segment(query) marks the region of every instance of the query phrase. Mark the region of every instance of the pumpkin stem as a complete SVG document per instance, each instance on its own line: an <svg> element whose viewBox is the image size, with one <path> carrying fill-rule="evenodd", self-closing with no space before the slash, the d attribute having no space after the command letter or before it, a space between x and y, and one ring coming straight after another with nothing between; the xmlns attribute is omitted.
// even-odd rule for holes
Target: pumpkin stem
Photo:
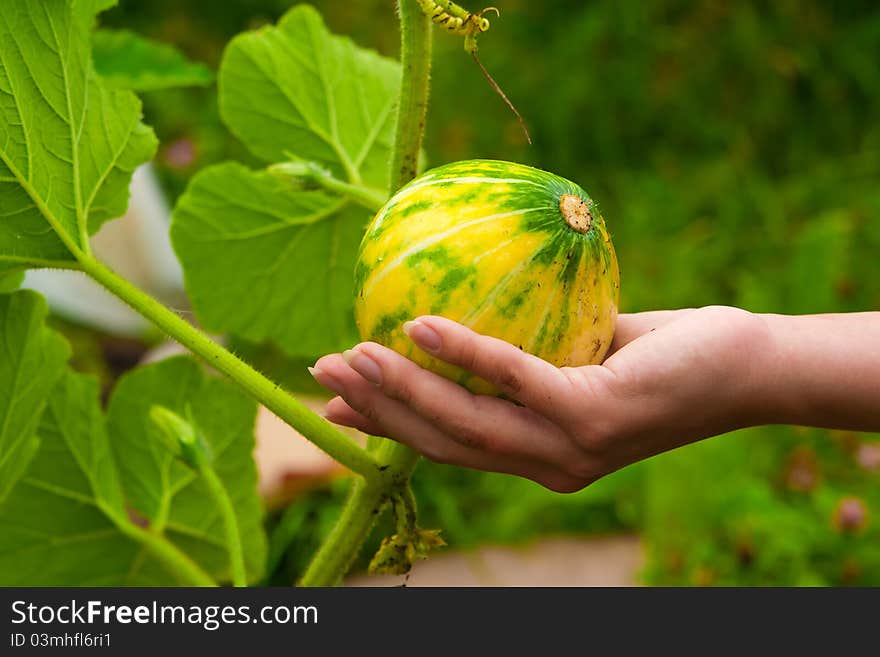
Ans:
<svg viewBox="0 0 880 657"><path fill-rule="evenodd" d="M586 233L590 230L593 218L588 205L584 200L573 194L566 194L560 197L560 210L567 224L574 230L580 233Z"/></svg>

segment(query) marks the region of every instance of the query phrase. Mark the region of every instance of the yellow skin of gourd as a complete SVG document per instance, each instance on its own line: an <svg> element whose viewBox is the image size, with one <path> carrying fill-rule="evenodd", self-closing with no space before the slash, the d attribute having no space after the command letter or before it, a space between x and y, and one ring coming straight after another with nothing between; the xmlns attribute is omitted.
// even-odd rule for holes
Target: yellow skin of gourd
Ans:
<svg viewBox="0 0 880 657"><path fill-rule="evenodd" d="M602 263L582 262L570 290L560 284L559 275L566 263L564 257L546 265L528 262L549 239L547 233L522 231L520 214L500 217L457 230L464 223L511 212L499 209L497 201L460 203L463 185L445 187L431 186L399 193L373 220L361 248L360 261L370 272L355 296L355 316L362 339L377 341L407 357L423 367L458 382L477 394L499 394L489 383L416 348L401 328L406 320L433 313L460 322L479 333L500 338L559 367L601 363L610 345L618 314L619 275L616 257L603 221L593 222L609 255L604 275ZM414 267L407 265L406 257L418 252L420 244L442 244L456 259L457 267L474 267L474 273L441 299L437 288L451 269L443 263L423 261ZM525 292L526 301L512 312L498 312L517 292ZM374 329L383 317L399 317L397 325L378 336ZM493 195L515 194L519 185L494 183L491 188ZM566 330L553 332L560 322L568 321ZM540 331L546 320L549 331L543 337ZM439 243L431 241L449 231Z"/></svg>

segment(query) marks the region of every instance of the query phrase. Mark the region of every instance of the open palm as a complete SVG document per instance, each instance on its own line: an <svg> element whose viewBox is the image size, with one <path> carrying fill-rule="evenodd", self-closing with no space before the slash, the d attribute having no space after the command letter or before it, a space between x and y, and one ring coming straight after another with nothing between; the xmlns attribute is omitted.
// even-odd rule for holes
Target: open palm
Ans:
<svg viewBox="0 0 880 657"><path fill-rule="evenodd" d="M326 414L331 421L403 442L434 461L525 476L561 493L575 491L625 465L683 444L761 421L767 403L752 389L758 378L753 370L770 341L766 323L760 316L735 308L717 306L691 310L649 312L620 316L611 350L602 365L558 368L503 341L478 334L450 320L439 317L423 317L406 325L405 331L421 349L486 379L502 390L507 399L472 394L464 388L375 343L363 343L348 352L322 357L311 371L318 382L340 395L329 402Z"/></svg>

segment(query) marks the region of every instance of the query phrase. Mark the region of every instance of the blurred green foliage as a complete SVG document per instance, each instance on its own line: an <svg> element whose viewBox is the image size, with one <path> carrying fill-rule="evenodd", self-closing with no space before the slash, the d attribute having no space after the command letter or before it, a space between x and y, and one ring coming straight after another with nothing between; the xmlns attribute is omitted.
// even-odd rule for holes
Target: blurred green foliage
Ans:
<svg viewBox="0 0 880 657"><path fill-rule="evenodd" d="M511 113L493 93L456 38L437 31L427 151L431 165L474 156L516 160L542 167L579 182L599 201L612 232L622 268L622 306L625 311L732 303L755 311L802 313L880 309L880 7L876 2L726 1L505 0L490 32L482 36L480 56L528 122L535 144L527 146ZM635 527L644 533L649 553L645 581L660 584L880 584L880 465L875 464L878 436L766 426L707 441L632 466L573 496L557 496L527 482L424 463L414 479L425 526L442 526L451 546L468 546L487 541L513 542L549 532L583 533ZM103 22L175 44L192 58L217 66L224 42L236 33L276 19L290 4L283 0L152 0L124 0ZM145 113L164 142L158 159L169 193L179 194L192 172L229 156L247 162L247 153L219 125L213 89L145 93ZM291 581L317 536L327 529L340 492L321 491L282 518L273 543L278 582ZM397 55L397 32L391 0L344 2L314 1L332 29L390 56Z"/></svg>

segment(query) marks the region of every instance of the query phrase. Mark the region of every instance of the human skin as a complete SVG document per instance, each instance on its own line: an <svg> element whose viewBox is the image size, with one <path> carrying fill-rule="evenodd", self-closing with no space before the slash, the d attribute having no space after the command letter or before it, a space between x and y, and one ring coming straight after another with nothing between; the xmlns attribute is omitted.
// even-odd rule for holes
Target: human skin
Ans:
<svg viewBox="0 0 880 657"><path fill-rule="evenodd" d="M573 492L626 465L685 444L741 428L765 424L790 424L862 431L880 431L880 312L802 316L756 314L732 307L712 306L704 308L620 315L609 354L601 365L558 368L499 339L482 336L450 320L430 315L405 324L406 333L418 347L436 357L463 368L495 384L508 399L477 395L376 343L362 343L344 353L323 356L310 371L318 382L338 395L327 404L328 420L405 443L433 461L524 476L558 492Z"/></svg>

